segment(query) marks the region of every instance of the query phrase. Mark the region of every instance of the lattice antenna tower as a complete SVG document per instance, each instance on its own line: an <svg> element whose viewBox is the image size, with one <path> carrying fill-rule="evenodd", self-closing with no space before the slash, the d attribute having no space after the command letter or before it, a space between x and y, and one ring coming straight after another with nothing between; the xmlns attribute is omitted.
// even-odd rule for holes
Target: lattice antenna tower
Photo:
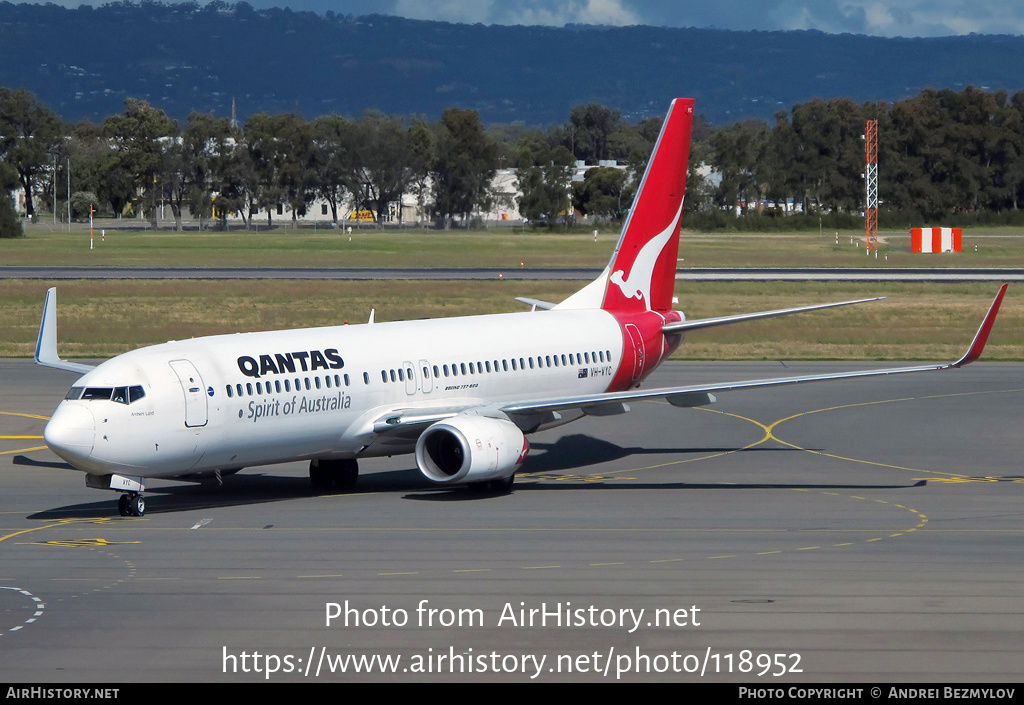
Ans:
<svg viewBox="0 0 1024 705"><path fill-rule="evenodd" d="M865 173L866 195L865 219L866 235L866 246L869 251L877 249L877 222L878 200L878 125L877 120L868 120L866 124L865 140L866 146L866 169Z"/></svg>

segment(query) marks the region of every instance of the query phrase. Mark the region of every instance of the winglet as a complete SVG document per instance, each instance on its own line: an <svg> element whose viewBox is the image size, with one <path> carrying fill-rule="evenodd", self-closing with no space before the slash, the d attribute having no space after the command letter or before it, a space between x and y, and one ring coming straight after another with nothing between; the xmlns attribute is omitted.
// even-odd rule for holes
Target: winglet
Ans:
<svg viewBox="0 0 1024 705"><path fill-rule="evenodd" d="M1003 283L1000 288L973 341L967 353L958 361L950 366L958 368L971 363L979 359L983 352L1000 306L1008 286L1007 282Z"/></svg>
<svg viewBox="0 0 1024 705"><path fill-rule="evenodd" d="M51 287L47 292L35 350L34 360L37 364L63 370L84 373L92 370L93 366L65 361L59 358L56 346L56 287Z"/></svg>

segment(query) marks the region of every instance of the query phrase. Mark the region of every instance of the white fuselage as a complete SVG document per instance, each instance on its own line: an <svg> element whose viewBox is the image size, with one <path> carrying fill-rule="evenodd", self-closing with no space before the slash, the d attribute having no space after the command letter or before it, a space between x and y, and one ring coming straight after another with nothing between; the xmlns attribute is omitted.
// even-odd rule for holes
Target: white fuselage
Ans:
<svg viewBox="0 0 1024 705"><path fill-rule="evenodd" d="M387 415L420 409L461 411L510 401L606 392L622 359L623 335L618 321L606 311L593 309L521 313L225 335L162 344L126 353L98 366L75 383L70 398L61 402L46 430L46 443L76 468L96 475L117 473L150 477L172 476L313 458L349 458L410 452L416 438L383 438L373 430ZM145 395L126 404L121 391L141 387ZM102 398L107 388L114 390L113 398Z"/></svg>

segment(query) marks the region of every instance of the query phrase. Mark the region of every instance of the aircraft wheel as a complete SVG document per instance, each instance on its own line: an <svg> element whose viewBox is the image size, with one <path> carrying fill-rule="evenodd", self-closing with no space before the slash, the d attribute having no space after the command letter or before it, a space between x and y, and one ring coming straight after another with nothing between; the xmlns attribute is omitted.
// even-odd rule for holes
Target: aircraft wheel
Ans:
<svg viewBox="0 0 1024 705"><path fill-rule="evenodd" d="M331 484L331 475L324 463L317 459L310 460L309 472L310 480L314 489L321 490L329 488Z"/></svg>
<svg viewBox="0 0 1024 705"><path fill-rule="evenodd" d="M119 497L118 504L118 509L120 516L125 517L130 515L129 503L130 499L129 495L124 494Z"/></svg>
<svg viewBox="0 0 1024 705"><path fill-rule="evenodd" d="M135 495L129 502L129 509L132 516L140 517L144 515L145 511L145 501L142 495Z"/></svg>
<svg viewBox="0 0 1024 705"><path fill-rule="evenodd" d="M498 493L509 493L513 489L514 483L514 474L504 478L493 480L489 483L489 488Z"/></svg>
<svg viewBox="0 0 1024 705"><path fill-rule="evenodd" d="M335 468L335 482L340 489L351 489L355 487L358 477L358 465L355 459L343 460L338 462Z"/></svg>
<svg viewBox="0 0 1024 705"><path fill-rule="evenodd" d="M467 486L471 491L486 494L505 494L510 492L514 484L514 475L506 478L470 483Z"/></svg>

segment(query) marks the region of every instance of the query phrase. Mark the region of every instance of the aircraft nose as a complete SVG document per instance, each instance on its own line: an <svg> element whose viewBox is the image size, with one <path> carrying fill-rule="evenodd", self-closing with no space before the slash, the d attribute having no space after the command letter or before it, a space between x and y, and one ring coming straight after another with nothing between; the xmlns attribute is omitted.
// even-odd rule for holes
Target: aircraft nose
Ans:
<svg viewBox="0 0 1024 705"><path fill-rule="evenodd" d="M59 406L44 429L44 441L56 454L77 467L78 463L89 458L93 449L95 438L95 419L91 411L83 406L64 403Z"/></svg>

